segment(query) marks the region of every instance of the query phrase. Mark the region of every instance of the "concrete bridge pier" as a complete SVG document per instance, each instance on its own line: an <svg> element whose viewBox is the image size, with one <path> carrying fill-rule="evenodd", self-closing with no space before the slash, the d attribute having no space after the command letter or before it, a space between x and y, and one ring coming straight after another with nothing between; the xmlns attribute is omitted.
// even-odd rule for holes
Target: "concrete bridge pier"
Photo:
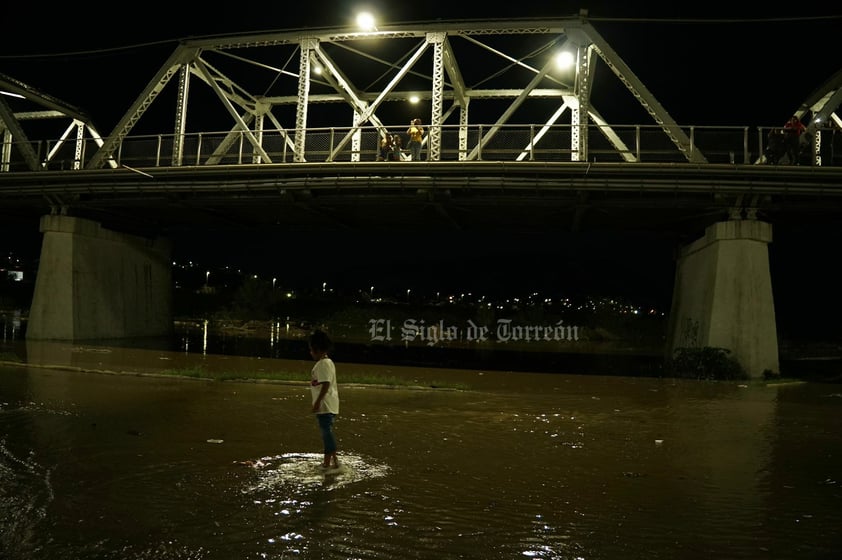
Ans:
<svg viewBox="0 0 842 560"><path fill-rule="evenodd" d="M778 345L768 252L768 245L772 239L772 228L770 223L748 219L714 223L706 229L704 236L682 249L677 263L666 355L671 358L676 348L720 347L728 349L751 377L761 377L766 369L779 374Z"/></svg>
<svg viewBox="0 0 842 560"><path fill-rule="evenodd" d="M60 340L64 341L105 340L169 336L172 331L172 297L171 248L169 242L163 239L151 240L105 229L98 222L61 215L48 215L41 218L40 227L43 237L38 270L26 335L27 340Z"/></svg>

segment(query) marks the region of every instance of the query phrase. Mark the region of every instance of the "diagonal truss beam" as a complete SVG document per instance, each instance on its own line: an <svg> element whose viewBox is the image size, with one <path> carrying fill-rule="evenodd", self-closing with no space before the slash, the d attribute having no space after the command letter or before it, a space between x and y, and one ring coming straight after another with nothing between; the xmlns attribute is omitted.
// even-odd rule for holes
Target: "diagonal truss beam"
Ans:
<svg viewBox="0 0 842 560"><path fill-rule="evenodd" d="M472 160L476 159L480 153L481 147L497 134L501 127L528 97L530 93L544 78L551 67L555 64L555 60L549 59L544 66L533 78L486 133L482 137L479 142L469 154L467 159Z"/></svg>
<svg viewBox="0 0 842 560"><path fill-rule="evenodd" d="M370 114L369 120L380 130L386 128L373 112L369 113L369 106L367 102L360 98L356 88L352 85L350 80L318 43L313 50L317 59L328 72L322 75L328 82L345 100L354 110L355 114L359 115L355 124L362 126L364 122L364 115ZM333 161L343 146L347 143L347 139L334 149L329 156L329 161Z"/></svg>
<svg viewBox="0 0 842 560"><path fill-rule="evenodd" d="M614 50L588 22L582 22L581 32L604 62L629 90L687 160L693 163L707 163L707 159L698 149L694 149L690 139L677 124L663 107Z"/></svg>
<svg viewBox="0 0 842 560"><path fill-rule="evenodd" d="M11 108L1 95L0 98L0 122L2 122L15 140L15 145L23 156L28 168L32 171L39 170L39 165L38 158L19 122L15 117Z"/></svg>
<svg viewBox="0 0 842 560"><path fill-rule="evenodd" d="M405 64L396 74L379 95L375 98L373 102L362 110L357 121L354 125L338 143L332 154L340 152L362 125L369 121L376 110L389 94L420 58L430 45L425 40L415 51Z"/></svg>
<svg viewBox="0 0 842 560"><path fill-rule="evenodd" d="M179 72L183 64L188 64L199 55L200 49L181 45L177 48L170 57L147 85L116 126L105 142L87 164L86 168L92 169L101 168L105 161L112 158L119 145L173 77Z"/></svg>
<svg viewBox="0 0 842 560"><path fill-rule="evenodd" d="M233 135L239 133L250 143L257 154L267 163L272 163L272 161L241 115L236 110L229 95L242 104L246 99L234 94L235 84L221 73L210 67L198 56L194 66L200 76L213 89L236 124L233 130L227 136L226 140L230 141ZM229 85L229 91L223 91L219 85L219 81ZM253 107L250 116L250 120L254 118ZM251 100L254 104L257 100Z"/></svg>

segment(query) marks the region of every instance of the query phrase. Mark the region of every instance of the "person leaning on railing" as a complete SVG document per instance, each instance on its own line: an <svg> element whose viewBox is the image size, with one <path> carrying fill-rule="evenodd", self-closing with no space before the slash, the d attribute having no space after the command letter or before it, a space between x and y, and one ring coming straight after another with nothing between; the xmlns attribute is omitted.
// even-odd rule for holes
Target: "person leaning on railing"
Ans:
<svg viewBox="0 0 842 560"><path fill-rule="evenodd" d="M391 151L389 161L402 161L402 156L403 144L401 136L398 134L393 134L391 138Z"/></svg>
<svg viewBox="0 0 842 560"><path fill-rule="evenodd" d="M376 161L401 161L402 141L399 134L390 134L386 130L381 136L378 146L378 152Z"/></svg>

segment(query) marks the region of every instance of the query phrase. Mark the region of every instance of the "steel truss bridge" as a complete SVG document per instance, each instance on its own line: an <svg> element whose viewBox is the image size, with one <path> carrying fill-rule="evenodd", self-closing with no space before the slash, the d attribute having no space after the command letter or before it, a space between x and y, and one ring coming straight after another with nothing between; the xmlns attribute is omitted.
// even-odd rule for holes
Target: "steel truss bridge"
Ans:
<svg viewBox="0 0 842 560"><path fill-rule="evenodd" d="M180 43L108 133L102 134L87 113L14 78L0 75L0 217L7 223L22 223L49 212L91 218L115 228L170 233L195 227L268 228L450 227L456 230L506 226L522 229L605 227L697 228L722 218L806 221L839 215L842 187L842 121L835 111L842 101L842 72L836 74L792 112L809 121L809 162L801 166L765 165L767 128L691 126L677 123L583 14L569 19L441 22L385 27L367 33L350 29L312 29L186 39ZM375 162L377 142L383 133L404 133L411 117L421 117L427 130L423 162ZM574 66L563 70L556 65L560 52L570 53Z"/></svg>

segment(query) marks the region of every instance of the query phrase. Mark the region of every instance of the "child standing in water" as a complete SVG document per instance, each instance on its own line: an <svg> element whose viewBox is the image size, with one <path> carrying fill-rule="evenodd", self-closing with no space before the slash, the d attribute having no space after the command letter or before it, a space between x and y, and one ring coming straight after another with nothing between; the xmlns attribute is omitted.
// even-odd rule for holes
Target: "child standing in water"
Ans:
<svg viewBox="0 0 842 560"><path fill-rule="evenodd" d="M335 364L327 354L332 348L332 343L327 334L317 329L309 338L309 349L312 359L317 360L311 371L311 382L312 412L316 415L324 447L323 469L339 469L336 440L333 429L335 418L339 412L339 396Z"/></svg>

